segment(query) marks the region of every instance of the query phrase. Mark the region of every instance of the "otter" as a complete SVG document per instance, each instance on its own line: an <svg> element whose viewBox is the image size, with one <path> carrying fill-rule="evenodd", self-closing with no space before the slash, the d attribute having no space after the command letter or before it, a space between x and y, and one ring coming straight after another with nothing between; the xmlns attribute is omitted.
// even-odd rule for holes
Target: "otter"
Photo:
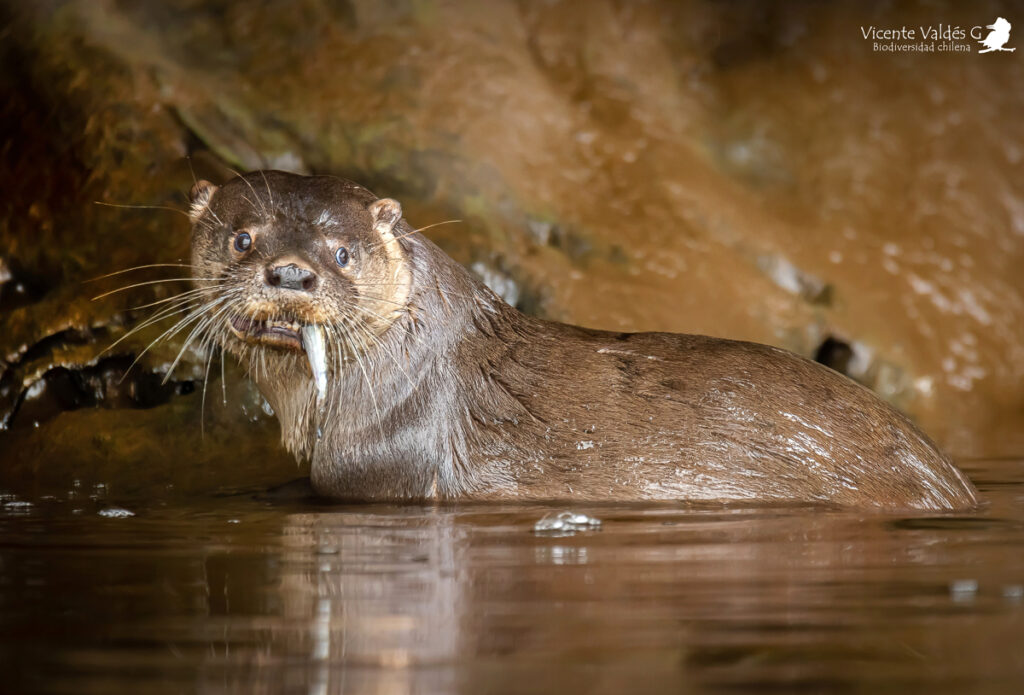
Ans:
<svg viewBox="0 0 1024 695"><path fill-rule="evenodd" d="M964 474L909 420L864 387L819 364L775 347L697 335L607 332L558 323L523 314L505 302L404 220L400 203L339 178L257 170L218 186L202 180L190 192L196 330L241 361L280 421L283 445L297 457L311 461L311 484L319 495L350 501L572 500L593 502L649 500L748 504L791 503L896 510L962 510L976 506L976 491Z"/></svg>

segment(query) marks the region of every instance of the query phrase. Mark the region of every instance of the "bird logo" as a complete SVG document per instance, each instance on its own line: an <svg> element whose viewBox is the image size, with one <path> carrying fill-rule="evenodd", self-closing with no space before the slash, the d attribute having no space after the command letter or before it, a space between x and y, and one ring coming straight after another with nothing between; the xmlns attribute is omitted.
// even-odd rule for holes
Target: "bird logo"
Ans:
<svg viewBox="0 0 1024 695"><path fill-rule="evenodd" d="M981 53L985 53L993 51L1006 51L1010 52L1015 51L1014 47L1004 48L1010 37L1011 23L1004 18L998 17L993 24L985 26L991 30L985 38L979 41L985 48L977 52Z"/></svg>

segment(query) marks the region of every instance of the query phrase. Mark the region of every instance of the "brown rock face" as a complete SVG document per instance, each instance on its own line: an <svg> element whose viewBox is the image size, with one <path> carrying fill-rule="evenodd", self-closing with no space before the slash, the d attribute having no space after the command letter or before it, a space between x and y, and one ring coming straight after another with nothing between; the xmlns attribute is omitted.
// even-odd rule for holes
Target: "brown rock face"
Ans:
<svg viewBox="0 0 1024 695"><path fill-rule="evenodd" d="M3 195L0 222L0 417L11 432L0 434L0 446L17 452L19 423L55 429L67 404L91 405L104 369L125 369L98 353L147 313L124 310L173 295L174 284L145 285L89 303L88 298L123 285L176 276L176 268L157 268L108 279L84 291L87 278L141 264L187 262L186 218L171 212L102 207L97 202L183 209L193 174L222 183L234 169L273 168L344 175L403 202L407 218L420 226L460 218L427 233L527 312L597 328L702 333L780 345L843 370L907 412L956 456L1011 454L1024 447L1024 292L1018 273L1024 259L1023 128L1024 66L1009 53L952 52L877 52L861 27L988 25L1000 11L997 4L916 7L621 4L458 3L450 5L302 2L285 5L91 2L3 3ZM206 372L206 354L189 349L175 381L198 383ZM162 352L141 358L141 374L166 372L186 332ZM158 332L120 344L110 356L133 359ZM60 374L82 373L71 398L57 398ZM128 400L101 392L115 421ZM163 409L174 393L134 402Z"/></svg>

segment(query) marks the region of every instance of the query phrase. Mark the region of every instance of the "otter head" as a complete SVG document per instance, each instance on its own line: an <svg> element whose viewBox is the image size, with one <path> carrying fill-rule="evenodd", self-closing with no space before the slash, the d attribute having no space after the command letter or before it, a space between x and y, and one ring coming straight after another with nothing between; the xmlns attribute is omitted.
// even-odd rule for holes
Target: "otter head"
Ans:
<svg viewBox="0 0 1024 695"><path fill-rule="evenodd" d="M345 359L344 351L367 349L405 311L411 287L411 274L405 249L398 240L401 206L392 199L379 199L357 184L326 176L303 176L267 170L243 175L219 187L201 180L191 190L192 264L210 335L229 351L252 365L257 357L262 365L292 363L306 354L321 398L329 369Z"/></svg>

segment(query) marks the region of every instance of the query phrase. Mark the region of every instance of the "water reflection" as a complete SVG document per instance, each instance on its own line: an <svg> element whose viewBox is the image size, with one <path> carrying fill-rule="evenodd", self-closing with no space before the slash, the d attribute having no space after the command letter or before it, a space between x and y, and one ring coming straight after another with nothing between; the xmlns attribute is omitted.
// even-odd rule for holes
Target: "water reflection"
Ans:
<svg viewBox="0 0 1024 695"><path fill-rule="evenodd" d="M611 506L586 509L604 522L599 530L556 537L534 534L533 523L552 510L539 507L419 507L282 508L240 497L173 509L132 504L136 517L75 516L55 501L0 513L0 667L7 676L3 692L247 692L357 693L576 691L600 692L744 690L749 688L1003 691L1024 677L1024 658L1015 646L1024 632L1024 559L1016 550L1024 539L1024 480L1008 479L1005 466L998 481L983 487L991 506L976 517L891 518L803 509L691 509Z"/></svg>
<svg viewBox="0 0 1024 695"><path fill-rule="evenodd" d="M455 516L435 511L389 509L369 511L289 514L283 529L283 562L281 588L285 621L299 623L309 618L309 693L345 692L350 684L360 690L369 678L374 684L373 692L406 693L430 683L428 690L451 691L453 684L450 673L429 669L453 661L457 655L463 587L456 569L461 563L458 553L464 533L455 522Z"/></svg>

